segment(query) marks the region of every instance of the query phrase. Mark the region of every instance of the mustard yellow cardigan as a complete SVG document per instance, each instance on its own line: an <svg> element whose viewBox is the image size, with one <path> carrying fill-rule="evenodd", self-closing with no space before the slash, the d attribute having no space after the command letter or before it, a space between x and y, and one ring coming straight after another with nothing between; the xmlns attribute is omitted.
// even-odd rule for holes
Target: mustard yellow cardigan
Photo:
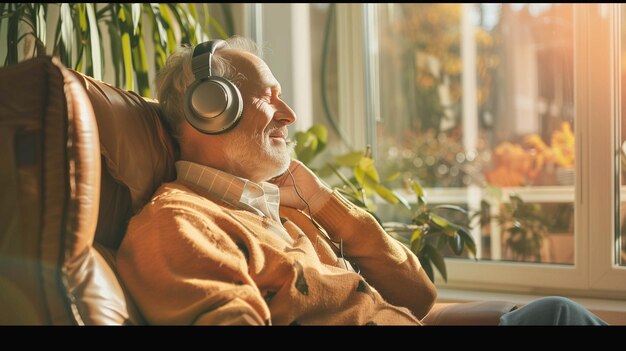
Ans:
<svg viewBox="0 0 626 351"><path fill-rule="evenodd" d="M434 302L435 294L415 255L387 235L371 215L334 193L323 207L312 216L333 240L343 239L345 256L360 267L361 275L347 269L338 258L335 247L325 239L306 214L293 208L280 207L282 224L294 241L292 246L269 229L268 218L231 206L214 198L195 185L179 180L161 186L147 205L130 221L128 230L117 254L117 264L122 279L148 323L174 325L216 325L239 324L270 325L420 325L419 319L426 314Z"/></svg>

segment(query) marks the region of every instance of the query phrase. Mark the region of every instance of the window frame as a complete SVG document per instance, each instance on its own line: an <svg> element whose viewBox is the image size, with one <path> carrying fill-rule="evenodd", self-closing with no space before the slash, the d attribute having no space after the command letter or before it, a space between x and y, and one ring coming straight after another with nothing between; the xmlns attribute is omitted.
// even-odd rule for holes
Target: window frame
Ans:
<svg viewBox="0 0 626 351"><path fill-rule="evenodd" d="M614 264L616 225L617 182L616 173L616 128L621 105L619 90L620 34L619 4L574 4L574 89L576 124L576 170L574 203L575 231L574 265L519 263L515 262L481 261L446 258L448 281L444 282L439 275L436 280L438 288L568 295L601 298L623 298L626 287L626 267ZM378 105L372 103L376 94L377 69L372 69L370 64L378 63L376 40L368 40L366 33L373 33L376 20L375 8L385 4L337 4L337 41L340 117L341 130L350 131L347 136L355 148L363 147L367 144L375 145L375 134L372 129L379 117ZM308 125L300 124L298 130L307 129ZM599 121L594 116L610 116ZM263 40L271 40L265 34ZM363 79L368 75L374 79Z"/></svg>

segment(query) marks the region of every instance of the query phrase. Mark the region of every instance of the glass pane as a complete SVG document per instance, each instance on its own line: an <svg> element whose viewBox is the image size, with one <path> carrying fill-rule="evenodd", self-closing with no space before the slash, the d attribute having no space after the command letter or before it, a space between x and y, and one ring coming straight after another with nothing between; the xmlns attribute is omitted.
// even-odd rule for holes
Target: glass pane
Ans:
<svg viewBox="0 0 626 351"><path fill-rule="evenodd" d="M478 259L524 262L574 264L574 172L573 27L572 4L415 4L381 4L376 6L379 35L380 120L378 124L375 157L379 168L387 174L401 173L392 186L411 200L417 199L410 191L408 179L417 179L425 189L428 205L453 204L466 208L473 219L471 231L478 244ZM382 220L409 223L415 218L416 211L399 211L395 205L381 204L378 213ZM452 251L446 257L457 257Z"/></svg>
<svg viewBox="0 0 626 351"><path fill-rule="evenodd" d="M622 191L620 193L620 229L616 236L616 244L617 250L616 259L617 263L623 266L626 265L626 206L623 205L626 200L624 184L626 186L626 99L626 73L626 25L623 24L626 17L626 7L620 5L620 15L622 23L621 44L622 55L621 70L622 95L621 100L622 107L621 126L619 130L619 138L621 145L621 153L620 157L621 161L619 164L620 170L620 182Z"/></svg>
<svg viewBox="0 0 626 351"><path fill-rule="evenodd" d="M314 78L312 87L313 111L313 123L325 125L328 131L327 142L329 151L341 146L341 140L337 132L333 127L338 125L339 117L337 113L338 109L337 50L337 32L335 27L336 15L336 5L325 3L312 3L309 8L310 13L311 53L311 69ZM316 157L316 164L323 164L322 161L332 156L330 152L324 152Z"/></svg>

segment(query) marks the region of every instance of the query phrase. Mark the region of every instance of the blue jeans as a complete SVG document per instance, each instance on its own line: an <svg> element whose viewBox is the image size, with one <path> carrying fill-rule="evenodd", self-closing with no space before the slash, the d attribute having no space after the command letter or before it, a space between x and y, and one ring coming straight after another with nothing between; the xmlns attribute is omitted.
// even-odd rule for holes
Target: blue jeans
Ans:
<svg viewBox="0 0 626 351"><path fill-rule="evenodd" d="M542 326L551 325L606 325L608 324L599 318L579 304L564 297L551 296L541 298L534 300L520 308L501 316L499 325L503 326L526 325Z"/></svg>

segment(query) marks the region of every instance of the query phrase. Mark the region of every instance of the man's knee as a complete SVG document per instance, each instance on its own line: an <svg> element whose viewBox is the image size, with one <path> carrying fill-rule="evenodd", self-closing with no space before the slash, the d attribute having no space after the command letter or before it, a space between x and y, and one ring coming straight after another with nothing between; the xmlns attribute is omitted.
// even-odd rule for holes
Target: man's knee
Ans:
<svg viewBox="0 0 626 351"><path fill-rule="evenodd" d="M541 298L530 303L535 305L534 309L551 317L556 325L598 324L602 324L601 320L600 320L583 306L567 298L558 296L549 296Z"/></svg>
<svg viewBox="0 0 626 351"><path fill-rule="evenodd" d="M535 305L534 308L547 314L555 317L553 318L565 317L569 316L573 314L577 314L581 313L586 310L581 306L575 302L567 298L558 296L548 296L535 300L528 304L531 305Z"/></svg>
<svg viewBox="0 0 626 351"><path fill-rule="evenodd" d="M549 296L534 300L515 311L509 313L502 316L501 321L501 325L603 325L605 323L589 311L579 304L565 297L553 296Z"/></svg>
<svg viewBox="0 0 626 351"><path fill-rule="evenodd" d="M533 303L542 305L544 308L556 311L575 309L583 308L579 304L567 298L559 296L549 296L540 298L532 302Z"/></svg>

